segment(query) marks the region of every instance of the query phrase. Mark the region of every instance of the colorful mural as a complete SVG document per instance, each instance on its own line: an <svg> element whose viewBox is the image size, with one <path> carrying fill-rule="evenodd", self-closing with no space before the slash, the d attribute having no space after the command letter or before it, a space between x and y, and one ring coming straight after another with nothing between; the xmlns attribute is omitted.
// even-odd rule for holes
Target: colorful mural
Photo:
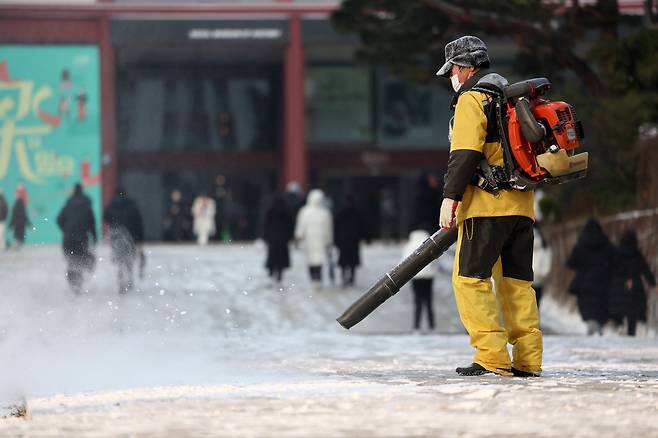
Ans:
<svg viewBox="0 0 658 438"><path fill-rule="evenodd" d="M27 204L28 217L31 224L27 227L26 243L57 243L62 239L56 223L56 217L76 182L82 183L86 194L91 198L98 223L101 206L100 98L98 49L94 46L62 45L0 45L0 185L10 209L17 197L22 197ZM12 240L12 231L6 230L7 237Z"/></svg>

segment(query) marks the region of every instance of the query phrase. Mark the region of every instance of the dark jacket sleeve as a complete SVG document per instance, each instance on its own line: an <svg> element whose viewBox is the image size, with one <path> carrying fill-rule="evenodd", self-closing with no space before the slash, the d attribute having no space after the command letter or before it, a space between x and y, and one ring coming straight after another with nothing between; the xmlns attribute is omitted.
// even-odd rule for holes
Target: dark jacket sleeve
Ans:
<svg viewBox="0 0 658 438"><path fill-rule="evenodd" d="M449 157L448 168L445 177L443 197L458 201L461 201L464 193L483 157L482 153L474 150L460 149L451 151Z"/></svg>

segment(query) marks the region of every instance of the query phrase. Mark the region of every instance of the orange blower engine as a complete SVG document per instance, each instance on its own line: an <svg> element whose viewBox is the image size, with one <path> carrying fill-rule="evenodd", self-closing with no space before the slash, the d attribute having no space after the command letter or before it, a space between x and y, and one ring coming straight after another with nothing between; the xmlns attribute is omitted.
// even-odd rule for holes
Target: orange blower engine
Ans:
<svg viewBox="0 0 658 438"><path fill-rule="evenodd" d="M492 88L483 89L496 99L496 115L499 134L503 146L505 166L504 172L506 183L498 186L512 188L518 190L532 190L543 184L558 184L586 177L588 164L588 152L575 154L575 150L581 145L584 134L581 122L576 120L573 108L568 103L549 101L543 97L552 86L546 78L536 78L502 87L496 87L497 93L492 93Z"/></svg>

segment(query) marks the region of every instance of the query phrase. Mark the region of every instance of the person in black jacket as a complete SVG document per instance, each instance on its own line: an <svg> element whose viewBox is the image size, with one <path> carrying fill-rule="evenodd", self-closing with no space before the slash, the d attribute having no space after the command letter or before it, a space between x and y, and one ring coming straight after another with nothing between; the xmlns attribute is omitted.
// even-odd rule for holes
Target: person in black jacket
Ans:
<svg viewBox="0 0 658 438"><path fill-rule="evenodd" d="M181 190L174 189L170 193L169 203L163 223L164 232L163 233L163 240L178 242L180 241L187 240L191 230L191 224L192 220L189 216L189 208L183 201Z"/></svg>
<svg viewBox="0 0 658 438"><path fill-rule="evenodd" d="M89 246L89 237L93 239L95 245L97 241L96 226L95 218L92 210L91 201L83 192L81 184L76 183L72 194L58 215L57 222L63 233L63 250L67 263L67 280L73 292L80 293L82 285L84 271L92 271L95 264L95 257Z"/></svg>
<svg viewBox="0 0 658 438"><path fill-rule="evenodd" d="M27 226L32 225L28 217L27 212L26 204L22 196L18 195L17 196L12 208L12 215L9 227L12 229L17 248L20 248L23 244L25 240L25 232Z"/></svg>
<svg viewBox="0 0 658 438"><path fill-rule="evenodd" d="M355 281L356 267L360 265L360 250L359 246L361 240L367 240L366 229L364 220L357 206L353 195L347 195L344 206L338 211L334 223L334 233L335 243L339 251L338 264L341 268L343 283L343 287L353 286Z"/></svg>
<svg viewBox="0 0 658 438"><path fill-rule="evenodd" d="M5 229L5 225L8 214L8 206L2 190L0 188L0 250L4 250L6 248Z"/></svg>
<svg viewBox="0 0 658 438"><path fill-rule="evenodd" d="M442 197L440 181L435 174L427 171L422 171L419 177L418 184L418 191L416 197L416 223L436 224L439 214Z"/></svg>
<svg viewBox="0 0 658 438"><path fill-rule="evenodd" d="M114 197L107 206L102 219L109 227L110 246L112 251L112 261L118 265L118 274L119 292L123 294L133 290L133 268L135 261L138 256L143 260L143 254L137 246L143 241L143 226L141 214L135 202L127 197L124 189L119 188Z"/></svg>
<svg viewBox="0 0 658 438"><path fill-rule="evenodd" d="M268 248L266 264L270 277L274 278L277 282L281 282L283 270L290 267L289 248L288 243L292 239L294 230L294 221L293 216L286 200L282 194L276 194L266 212L264 226L264 234L263 236Z"/></svg>
<svg viewBox="0 0 658 438"><path fill-rule="evenodd" d="M634 231L628 230L622 236L619 243L610 304L610 314L612 319L619 323L626 319L627 323L627 332L629 336L635 336L637 322L645 322L647 311L647 296L643 281L643 277L653 288L656 284L655 278L645 258L638 247L637 235Z"/></svg>
<svg viewBox="0 0 658 438"><path fill-rule="evenodd" d="M569 288L569 292L577 297L577 305L582 318L587 323L589 336L596 333L602 334L602 327L609 318L608 306L610 294L612 277L611 273L616 259L616 250L605 234L599 222L593 218L588 220L580 236L567 261L567 267L577 272Z"/></svg>

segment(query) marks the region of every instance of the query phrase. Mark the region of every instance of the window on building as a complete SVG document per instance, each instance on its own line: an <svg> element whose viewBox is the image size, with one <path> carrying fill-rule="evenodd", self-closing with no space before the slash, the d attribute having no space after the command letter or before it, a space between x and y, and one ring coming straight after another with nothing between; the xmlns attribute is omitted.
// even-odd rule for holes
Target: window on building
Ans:
<svg viewBox="0 0 658 438"><path fill-rule="evenodd" d="M275 82L268 71L253 71L229 70L191 67L184 68L133 69L120 74L119 87L119 139L121 149L129 151L226 151L271 150L278 146L276 104L273 95Z"/></svg>
<svg viewBox="0 0 658 438"><path fill-rule="evenodd" d="M381 148L388 149L413 148L449 148L448 125L451 115L449 105L453 92L440 84L417 84L397 78L380 69L377 75L377 142Z"/></svg>
<svg viewBox="0 0 658 438"><path fill-rule="evenodd" d="M306 134L308 143L312 149L341 146L350 147L371 143L373 139L372 116L371 70L366 67L344 66L312 66L307 68L306 91Z"/></svg>

